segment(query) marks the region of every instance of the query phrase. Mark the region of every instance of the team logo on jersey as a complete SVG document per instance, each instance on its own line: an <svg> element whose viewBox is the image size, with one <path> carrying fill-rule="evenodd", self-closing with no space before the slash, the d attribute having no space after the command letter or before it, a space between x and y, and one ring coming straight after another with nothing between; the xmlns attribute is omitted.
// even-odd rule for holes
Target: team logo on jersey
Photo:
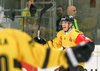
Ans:
<svg viewBox="0 0 100 71"><path fill-rule="evenodd" d="M60 36L61 41L62 40L62 36Z"/></svg>
<svg viewBox="0 0 100 71"><path fill-rule="evenodd" d="M72 42L71 36L69 40L70 41Z"/></svg>

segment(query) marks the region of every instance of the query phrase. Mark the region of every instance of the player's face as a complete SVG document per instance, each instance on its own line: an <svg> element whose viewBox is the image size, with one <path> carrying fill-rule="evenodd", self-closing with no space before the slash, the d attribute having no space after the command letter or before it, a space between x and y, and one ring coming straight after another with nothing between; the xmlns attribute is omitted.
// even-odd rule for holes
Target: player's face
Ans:
<svg viewBox="0 0 100 71"><path fill-rule="evenodd" d="M63 21L61 22L63 30L66 31L68 30L69 26L68 22L67 21Z"/></svg>

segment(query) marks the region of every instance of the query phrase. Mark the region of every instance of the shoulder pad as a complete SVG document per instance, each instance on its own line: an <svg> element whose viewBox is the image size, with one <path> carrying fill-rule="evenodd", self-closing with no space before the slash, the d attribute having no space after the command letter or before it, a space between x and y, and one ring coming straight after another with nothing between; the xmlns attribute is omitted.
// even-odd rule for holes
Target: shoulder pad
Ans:
<svg viewBox="0 0 100 71"><path fill-rule="evenodd" d="M83 33L82 32L76 29L75 28L75 32L79 33Z"/></svg>

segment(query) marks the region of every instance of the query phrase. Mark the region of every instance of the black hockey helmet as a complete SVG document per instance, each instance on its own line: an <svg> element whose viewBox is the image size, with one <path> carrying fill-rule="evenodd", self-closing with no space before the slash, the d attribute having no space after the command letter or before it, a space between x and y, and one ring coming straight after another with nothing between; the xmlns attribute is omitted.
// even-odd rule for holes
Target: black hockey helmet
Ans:
<svg viewBox="0 0 100 71"><path fill-rule="evenodd" d="M71 23L69 22L74 23L74 17L72 16L67 16L69 15L65 16L61 18L61 22L64 21L69 21L67 22Z"/></svg>

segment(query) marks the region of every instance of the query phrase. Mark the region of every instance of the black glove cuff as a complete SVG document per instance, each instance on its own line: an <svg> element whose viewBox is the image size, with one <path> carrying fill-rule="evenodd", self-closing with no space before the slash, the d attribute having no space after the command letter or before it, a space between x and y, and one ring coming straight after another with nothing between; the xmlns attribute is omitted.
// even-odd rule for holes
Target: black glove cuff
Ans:
<svg viewBox="0 0 100 71"><path fill-rule="evenodd" d="M95 43L93 42L88 42L87 45L87 47L91 48L89 49L91 53L92 52L93 52L95 48Z"/></svg>
<svg viewBox="0 0 100 71"><path fill-rule="evenodd" d="M38 39L40 38L36 37L35 36L34 40L39 43L42 44L46 44L46 40L42 38Z"/></svg>

